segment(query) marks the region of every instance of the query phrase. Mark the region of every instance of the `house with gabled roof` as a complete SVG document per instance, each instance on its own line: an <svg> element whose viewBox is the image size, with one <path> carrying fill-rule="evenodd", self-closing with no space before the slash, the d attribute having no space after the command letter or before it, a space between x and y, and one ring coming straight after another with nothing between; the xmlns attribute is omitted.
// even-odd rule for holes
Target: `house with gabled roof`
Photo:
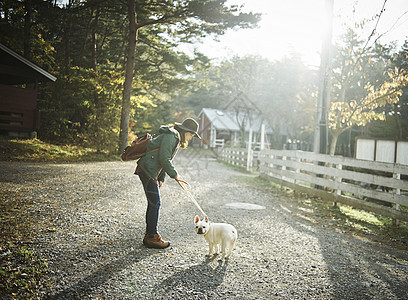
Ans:
<svg viewBox="0 0 408 300"><path fill-rule="evenodd" d="M246 113L227 110L223 110L208 108L203 108L198 116L200 127L200 134L202 138L201 142L201 146L214 148L217 147L223 147L226 145L233 147L248 145L250 135L251 137L251 144L259 148L262 140L261 136L264 135L264 145L268 148L272 139L273 131L269 123L258 114L254 113L250 115Z"/></svg>
<svg viewBox="0 0 408 300"><path fill-rule="evenodd" d="M29 137L36 133L39 128L39 111L37 105L37 88L39 82L54 82L57 78L35 64L7 47L0 43L0 134L22 137Z"/></svg>

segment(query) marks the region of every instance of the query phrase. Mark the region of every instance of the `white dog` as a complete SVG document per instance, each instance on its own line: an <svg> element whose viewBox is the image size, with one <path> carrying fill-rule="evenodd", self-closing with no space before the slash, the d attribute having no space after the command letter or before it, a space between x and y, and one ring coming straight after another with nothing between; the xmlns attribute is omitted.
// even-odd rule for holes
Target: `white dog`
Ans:
<svg viewBox="0 0 408 300"><path fill-rule="evenodd" d="M194 220L195 224L195 230L197 234L204 236L206 240L209 245L209 251L208 256L212 255L214 249L214 254L217 256L219 249L218 245L221 245L222 259L229 257L231 253L237 239L237 231L234 226L224 223L210 223L205 215L204 220L200 220L199 216L195 216ZM227 247L229 252L225 255Z"/></svg>

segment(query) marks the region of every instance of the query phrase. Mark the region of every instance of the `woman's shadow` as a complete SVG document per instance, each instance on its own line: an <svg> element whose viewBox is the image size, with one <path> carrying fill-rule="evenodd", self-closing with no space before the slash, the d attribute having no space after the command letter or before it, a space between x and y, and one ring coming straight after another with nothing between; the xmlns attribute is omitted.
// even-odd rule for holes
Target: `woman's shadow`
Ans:
<svg viewBox="0 0 408 300"><path fill-rule="evenodd" d="M113 259L102 265L92 270L89 275L85 276L74 284L66 287L62 290L49 294L44 298L49 299L80 299L86 296L91 295L93 290L101 286L114 276L124 270L129 266L134 264L144 259L153 253L149 251L146 251L145 246L141 245L131 250L127 254L116 259ZM101 253L100 250L96 250L96 253ZM128 249L127 245L123 250Z"/></svg>
<svg viewBox="0 0 408 300"><path fill-rule="evenodd" d="M211 262L218 256L214 256L210 257L206 257L204 261L197 265L193 265L187 269L182 270L174 274L158 284L155 290L161 296L165 295L166 298L177 298L181 296L187 296L196 297L201 295L216 294L215 291L223 281L225 276L228 263L228 260L222 261L218 259L216 267Z"/></svg>

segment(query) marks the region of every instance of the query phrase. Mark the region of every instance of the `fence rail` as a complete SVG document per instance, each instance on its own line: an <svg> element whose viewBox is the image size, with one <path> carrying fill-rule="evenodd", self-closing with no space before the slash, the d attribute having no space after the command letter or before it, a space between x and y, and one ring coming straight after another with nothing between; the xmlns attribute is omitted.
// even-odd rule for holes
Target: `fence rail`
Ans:
<svg viewBox="0 0 408 300"><path fill-rule="evenodd" d="M247 167L248 151L248 149L242 148L223 148L220 154L220 158L224 161L232 165L233 165L245 168Z"/></svg>
<svg viewBox="0 0 408 300"><path fill-rule="evenodd" d="M261 176L282 185L290 187L297 191L319 196L327 200L343 203L354 207L374 212L395 219L408 221L408 166L399 164L377 162L354 159L340 156L333 156L293 150L262 150L257 158L259 162L259 171ZM244 149L226 149L221 158L231 164L247 167L248 152Z"/></svg>
<svg viewBox="0 0 408 300"><path fill-rule="evenodd" d="M225 140L223 139L215 139L214 147L215 145L215 147L219 147L224 148Z"/></svg>

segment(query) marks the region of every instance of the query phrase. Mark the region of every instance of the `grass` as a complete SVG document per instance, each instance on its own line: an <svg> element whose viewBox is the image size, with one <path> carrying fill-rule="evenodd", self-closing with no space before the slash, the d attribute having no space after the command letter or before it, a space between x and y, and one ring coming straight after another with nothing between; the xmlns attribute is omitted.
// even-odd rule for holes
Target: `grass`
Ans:
<svg viewBox="0 0 408 300"><path fill-rule="evenodd" d="M233 165L226 162L220 159L218 159L217 162L218 162L229 168L243 173L250 174L256 174L256 173L249 171L244 167L237 165Z"/></svg>
<svg viewBox="0 0 408 300"><path fill-rule="evenodd" d="M347 216L351 219L357 220L361 222L362 222L376 226L383 227L385 226L388 219L383 217L378 216L371 213L359 210L353 209L353 208L349 206L345 206L339 205L339 210L343 215Z"/></svg>
<svg viewBox="0 0 408 300"><path fill-rule="evenodd" d="M47 261L37 256L35 252L29 249L27 246L33 235L38 234L35 224L39 222L29 211L28 207L32 207L34 204L17 191L2 191L0 200L0 252L1 256L0 263L0 298L15 299L30 299L35 298L36 291L36 287L44 276L47 274Z"/></svg>
<svg viewBox="0 0 408 300"><path fill-rule="evenodd" d="M30 299L34 297L37 284L47 272L47 262L36 257L32 251L27 249L25 246L17 245L9 241L7 251L2 254L2 259L0 271L0 296L3 297L11 296L11 298L22 299ZM4 251L3 246L1 251Z"/></svg>
<svg viewBox="0 0 408 300"><path fill-rule="evenodd" d="M36 287L47 273L47 261L40 257L33 251L27 248L32 236L38 233L35 225L38 221L35 216L30 214L30 206L34 205L17 190L8 192L0 190L0 299L36 299ZM59 145L45 142L38 139L19 139L0 136L0 161L52 162L114 161L120 159L119 155L106 152L97 152L96 150L75 145Z"/></svg>
<svg viewBox="0 0 408 300"><path fill-rule="evenodd" d="M0 137L0 161L19 161L42 162L71 162L94 161L111 161L120 159L118 154L105 152L98 152L94 149L86 148L76 145L58 145L44 142L38 139L21 139L5 137Z"/></svg>

